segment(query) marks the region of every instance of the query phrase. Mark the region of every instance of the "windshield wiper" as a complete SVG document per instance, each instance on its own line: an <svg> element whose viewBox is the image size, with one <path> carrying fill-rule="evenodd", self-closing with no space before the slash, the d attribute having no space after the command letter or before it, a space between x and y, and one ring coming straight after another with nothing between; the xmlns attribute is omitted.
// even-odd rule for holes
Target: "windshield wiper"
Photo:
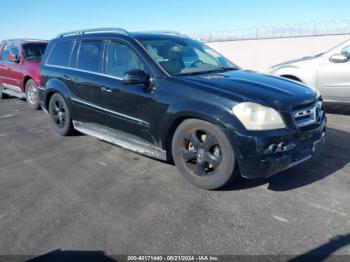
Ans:
<svg viewBox="0 0 350 262"><path fill-rule="evenodd" d="M210 73L211 72L218 72L231 71L238 70L238 68L234 67L221 67L217 69L210 70L206 71Z"/></svg>
<svg viewBox="0 0 350 262"><path fill-rule="evenodd" d="M206 74L220 72L230 71L239 70L238 68L234 67L221 67L219 68L210 70L202 71L197 71L184 73L174 74L178 76L197 75Z"/></svg>

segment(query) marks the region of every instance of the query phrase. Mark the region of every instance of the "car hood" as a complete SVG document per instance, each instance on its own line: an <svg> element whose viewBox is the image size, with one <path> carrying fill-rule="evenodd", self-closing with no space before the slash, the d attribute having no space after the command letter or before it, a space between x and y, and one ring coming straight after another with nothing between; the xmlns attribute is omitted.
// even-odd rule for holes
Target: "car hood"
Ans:
<svg viewBox="0 0 350 262"><path fill-rule="evenodd" d="M255 72L242 70L235 70L222 73L209 74L203 75L183 76L180 80L199 86L199 87L215 94L219 93L238 102L246 101L255 102L273 107L279 110L290 110L292 106L300 105L314 101L317 97L316 91L304 85L294 81L269 75L261 74Z"/></svg>

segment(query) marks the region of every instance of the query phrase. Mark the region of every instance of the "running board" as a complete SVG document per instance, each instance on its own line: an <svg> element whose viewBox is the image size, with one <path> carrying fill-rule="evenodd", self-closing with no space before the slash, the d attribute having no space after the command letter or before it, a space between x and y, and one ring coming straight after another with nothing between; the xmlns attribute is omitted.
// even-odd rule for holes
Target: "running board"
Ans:
<svg viewBox="0 0 350 262"><path fill-rule="evenodd" d="M19 92L15 90L4 87L2 87L2 93L12 96L16 97L21 98L21 99L26 98L25 94L21 92Z"/></svg>
<svg viewBox="0 0 350 262"><path fill-rule="evenodd" d="M78 131L85 134L95 137L99 139L116 145L134 152L154 158L166 161L166 151L157 146L156 146L145 140L136 136L114 129L108 127L93 123L89 123L77 121L73 121L74 128Z"/></svg>

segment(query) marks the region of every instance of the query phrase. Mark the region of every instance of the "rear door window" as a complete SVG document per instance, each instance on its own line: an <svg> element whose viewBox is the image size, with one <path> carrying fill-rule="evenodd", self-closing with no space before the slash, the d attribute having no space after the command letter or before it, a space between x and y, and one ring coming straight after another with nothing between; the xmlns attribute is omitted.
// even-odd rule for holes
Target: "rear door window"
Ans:
<svg viewBox="0 0 350 262"><path fill-rule="evenodd" d="M78 51L80 46L80 42L75 42L74 45L70 59L69 66L70 67L74 68L76 67L77 59Z"/></svg>
<svg viewBox="0 0 350 262"><path fill-rule="evenodd" d="M71 51L72 42L70 41L62 41L64 42L59 42L54 45L52 49L51 53L47 61L48 66L49 65L60 66L67 66Z"/></svg>
<svg viewBox="0 0 350 262"><path fill-rule="evenodd" d="M94 72L102 72L103 48L104 44L104 42L103 41L85 41L81 42L78 56L77 67L78 69L83 70Z"/></svg>

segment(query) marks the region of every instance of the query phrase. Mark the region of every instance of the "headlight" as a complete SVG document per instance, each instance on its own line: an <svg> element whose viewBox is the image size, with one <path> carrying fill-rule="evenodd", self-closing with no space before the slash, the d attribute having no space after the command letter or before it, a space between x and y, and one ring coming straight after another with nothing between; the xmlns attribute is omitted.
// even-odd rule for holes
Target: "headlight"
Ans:
<svg viewBox="0 0 350 262"><path fill-rule="evenodd" d="M237 117L245 127L246 129L251 130L268 130L285 128L286 127L283 120L281 116L275 109L263 106L259 104L250 102L244 102L233 106L232 111Z"/></svg>

